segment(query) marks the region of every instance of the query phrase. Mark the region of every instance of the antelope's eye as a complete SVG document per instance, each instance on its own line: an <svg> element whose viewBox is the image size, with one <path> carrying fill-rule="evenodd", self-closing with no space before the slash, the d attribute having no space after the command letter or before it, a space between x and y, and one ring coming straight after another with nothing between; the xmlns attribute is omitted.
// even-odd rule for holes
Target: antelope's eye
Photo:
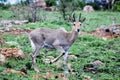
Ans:
<svg viewBox="0 0 120 80"><path fill-rule="evenodd" d="M75 26L75 23L72 24Z"/></svg>

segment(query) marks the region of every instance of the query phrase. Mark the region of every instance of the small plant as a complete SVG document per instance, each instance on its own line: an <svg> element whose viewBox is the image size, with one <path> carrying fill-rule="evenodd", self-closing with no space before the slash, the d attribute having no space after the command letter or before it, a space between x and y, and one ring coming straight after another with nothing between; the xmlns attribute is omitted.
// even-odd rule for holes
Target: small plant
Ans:
<svg viewBox="0 0 120 80"><path fill-rule="evenodd" d="M45 0L48 7L53 6L57 5L56 4L56 0Z"/></svg>
<svg viewBox="0 0 120 80"><path fill-rule="evenodd" d="M8 9L11 5L9 4L5 5L5 4L0 3L0 8L4 10L4 9Z"/></svg>
<svg viewBox="0 0 120 80"><path fill-rule="evenodd" d="M70 15L75 11L81 7L83 7L84 3L83 1L75 0L60 0L60 5L59 3L58 7L61 13L64 20L67 20L69 15Z"/></svg>
<svg viewBox="0 0 120 80"><path fill-rule="evenodd" d="M113 4L114 7L115 12L116 11L120 11L120 1L116 1L114 5Z"/></svg>
<svg viewBox="0 0 120 80"><path fill-rule="evenodd" d="M112 20L111 18L113 17L117 18L115 22L119 24L120 14L117 13L119 12L103 11L94 11L93 13L87 14L81 11L76 11L76 13L77 13L81 12L84 17L85 15L86 19L86 20L81 30L81 32L88 32L86 33L80 34L78 38L74 44L70 49L70 54L68 59L68 63L70 63L73 70L73 72L68 75L69 80L95 80L119 80L120 78L120 54L119 56L120 50L120 38L117 38L104 40L100 37L97 37L90 34L88 36L88 33L94 30L102 25L110 25ZM11 33L9 34L5 32L2 31L3 26L0 26L1 27L0 32L4 32L0 34L0 38L3 38L5 42L13 41L18 43L20 47L21 50L26 54L26 58L24 59L10 58L12 59L6 59L5 65L0 65L0 80L15 80L13 79L20 80L35 80L33 79L40 80L46 80L46 73L49 73L55 75L55 79L48 79L51 80L64 80L58 77L64 77L63 74L63 65L59 66L59 61L55 63L53 64L49 64L43 61L54 58L58 55L58 51L52 51L44 49L40 51L38 55L37 56L37 61L39 69L40 67L40 71L41 72L37 73L33 70L32 61L29 55L33 50L32 49L27 35L26 34L16 35ZM52 12L47 11L42 13L46 16L46 20L42 22L31 23L17 26L19 25L14 26L14 28L31 29L31 30L39 27L54 28L58 28L63 27L69 31L70 31L72 27L67 27L71 25L70 22L64 21L61 17L59 12L57 11ZM12 15L12 11L10 10L0 10L0 16L1 14L0 20L8 20L11 15ZM103 64L101 67L97 66L94 68L87 68L87 70L84 69L85 66L91 62L97 61L95 60L100 60ZM10 68L17 71L24 71L24 69L27 73L23 76L15 73L3 73L8 69L6 68ZM4 46L0 46L0 48L7 48L10 46L6 46L2 45ZM20 15L26 14L25 16L28 14L23 12L24 13L20 13ZM73 55L77 57L78 58L69 57ZM64 59L61 56L60 61ZM33 78L37 76L39 78ZM24 10L27 12L26 8ZM93 72L89 71L92 70ZM19 8L22 9L22 8L23 7ZM39 14L43 15L40 13L39 13Z"/></svg>

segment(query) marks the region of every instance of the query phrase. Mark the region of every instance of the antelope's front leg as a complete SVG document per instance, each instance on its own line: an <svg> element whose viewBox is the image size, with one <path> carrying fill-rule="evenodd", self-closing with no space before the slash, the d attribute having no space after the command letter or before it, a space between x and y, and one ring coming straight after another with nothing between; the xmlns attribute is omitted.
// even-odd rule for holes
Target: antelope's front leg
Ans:
<svg viewBox="0 0 120 80"><path fill-rule="evenodd" d="M66 75L69 71L71 69L69 69L67 60L69 52L67 51L66 51L63 57L64 59L64 76L66 76Z"/></svg>
<svg viewBox="0 0 120 80"><path fill-rule="evenodd" d="M64 64L67 64L67 60L69 52L65 52L64 57L63 55L64 60Z"/></svg>
<svg viewBox="0 0 120 80"><path fill-rule="evenodd" d="M50 62L51 63L55 62L61 57L64 55L65 55L65 51L64 50L61 46L55 46L56 49L60 51L60 55Z"/></svg>

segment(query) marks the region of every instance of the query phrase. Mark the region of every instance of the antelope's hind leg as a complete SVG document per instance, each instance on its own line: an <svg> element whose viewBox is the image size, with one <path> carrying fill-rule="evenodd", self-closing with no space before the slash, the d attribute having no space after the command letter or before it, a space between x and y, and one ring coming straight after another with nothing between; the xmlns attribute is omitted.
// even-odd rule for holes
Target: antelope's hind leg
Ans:
<svg viewBox="0 0 120 80"><path fill-rule="evenodd" d="M31 45L34 50L35 51L31 54L30 55L32 58L32 64L34 68L35 71L39 72L39 70L36 63L36 57L40 49L41 50L42 49L44 45L44 41L42 37L43 36L39 36L39 37L36 35L31 34L31 36L29 37L31 44Z"/></svg>
<svg viewBox="0 0 120 80"><path fill-rule="evenodd" d="M32 64L34 68L35 71L39 72L39 70L36 63L36 58L38 52L40 52L38 51L42 49L42 46L38 47L34 50L34 51L31 56L32 58Z"/></svg>

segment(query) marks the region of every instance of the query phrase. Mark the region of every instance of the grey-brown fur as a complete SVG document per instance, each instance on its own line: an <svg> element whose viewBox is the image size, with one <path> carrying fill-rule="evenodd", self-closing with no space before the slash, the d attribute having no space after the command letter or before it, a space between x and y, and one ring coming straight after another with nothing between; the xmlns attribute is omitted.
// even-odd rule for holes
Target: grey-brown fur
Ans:
<svg viewBox="0 0 120 80"><path fill-rule="evenodd" d="M64 56L64 62L66 65L67 61L68 51L71 46L77 38L80 30L81 24L85 19L81 20L80 18L79 21L75 21L75 18L73 21L74 26L72 30L69 32L66 31L62 29L58 29L42 28L38 28L34 30L31 32L30 31L29 38L30 40L33 47L34 47L34 51L31 56L32 56L34 69L35 71L39 71L37 66L36 63L36 56L39 50L41 50L43 48L53 48L60 51L61 52L60 55L50 62L51 63L55 62L62 56Z"/></svg>

